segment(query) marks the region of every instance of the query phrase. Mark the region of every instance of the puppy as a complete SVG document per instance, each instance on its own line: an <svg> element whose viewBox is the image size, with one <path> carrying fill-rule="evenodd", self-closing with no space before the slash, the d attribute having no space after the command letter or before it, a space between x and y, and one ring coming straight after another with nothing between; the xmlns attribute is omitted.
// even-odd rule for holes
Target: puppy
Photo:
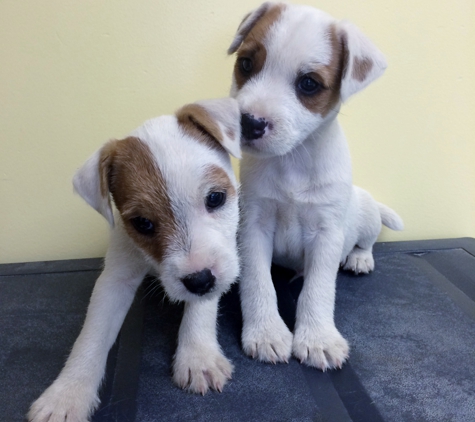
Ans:
<svg viewBox="0 0 475 422"><path fill-rule="evenodd" d="M86 421L99 403L98 391L104 372L108 352L115 340L138 287L147 273L157 274L170 300L186 302L178 337L178 344L173 364L173 380L179 386L195 393L205 394L209 388L220 391L232 374L233 366L223 354L217 341L216 324L219 297L235 281L239 271L236 236L238 225L238 188L228 153L240 158L240 113L236 100L228 98L200 102L183 107L173 116L164 116L150 120L122 140L111 140L87 160L74 177L73 183L76 191L95 209L105 217L111 226L110 245L105 258L105 267L94 288L83 328L61 373L51 386L34 402L28 415L29 421ZM114 213L111 198L116 208Z"/></svg>
<svg viewBox="0 0 475 422"><path fill-rule="evenodd" d="M266 362L287 362L292 353L302 362L320 369L340 368L348 357L350 347L334 325L335 282L339 265L356 273L369 273L374 267L372 248L383 224L394 230L401 230L404 224L394 211L376 201L364 190L352 186L350 154L342 129L336 119L341 103L379 77L386 67L385 59L375 46L354 26L346 22L339 22L323 12L310 7L275 3L265 3L244 18L228 51L237 54L233 76L231 95L238 100L242 116L242 147L244 154L241 164L242 202L241 262L242 270L240 288L243 317L242 345L247 354ZM302 273L305 281L298 300L295 329L293 336L279 315L270 272L271 261Z"/></svg>

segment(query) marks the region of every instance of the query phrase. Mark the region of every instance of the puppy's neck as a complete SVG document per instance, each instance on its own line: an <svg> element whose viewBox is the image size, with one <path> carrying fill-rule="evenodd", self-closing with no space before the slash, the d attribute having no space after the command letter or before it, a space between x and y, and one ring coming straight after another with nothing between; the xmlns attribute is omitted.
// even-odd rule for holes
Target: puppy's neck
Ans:
<svg viewBox="0 0 475 422"><path fill-rule="evenodd" d="M323 140L328 139L333 137L338 130L342 131L338 121L337 121L336 117L329 119L325 119L317 128L317 129L312 132L307 139L314 139L314 140L318 139Z"/></svg>
<svg viewBox="0 0 475 422"><path fill-rule="evenodd" d="M324 180L328 182L334 178L340 179L351 180L351 159L349 150L345 135L337 119L332 119L319 126L317 130L311 133L291 154L302 158L302 167L306 167L306 171L314 177Z"/></svg>
<svg viewBox="0 0 475 422"><path fill-rule="evenodd" d="M310 150L315 151L320 156L325 155L323 156L332 155L329 151L338 151L338 154L342 154L345 155L348 150L346 138L343 130L337 119L336 118L323 122L323 123L302 142L301 146Z"/></svg>

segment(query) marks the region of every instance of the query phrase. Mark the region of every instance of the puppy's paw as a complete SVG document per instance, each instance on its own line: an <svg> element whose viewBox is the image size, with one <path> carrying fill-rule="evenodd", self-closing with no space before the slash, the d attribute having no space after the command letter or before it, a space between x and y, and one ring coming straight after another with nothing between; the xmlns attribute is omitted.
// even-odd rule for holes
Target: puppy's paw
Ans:
<svg viewBox="0 0 475 422"><path fill-rule="evenodd" d="M292 347L292 341L293 335L279 316L266 323L257 324L253 323L244 325L242 335L242 344L244 352L250 356L264 362L274 363L283 362L288 363L291 355Z"/></svg>
<svg viewBox="0 0 475 422"><path fill-rule="evenodd" d="M227 381L231 378L234 367L231 363L221 352L218 347L214 348L209 348L201 346L195 347L191 346L187 348L179 346L173 362L173 380L178 386L191 392L204 395L210 388L215 390L221 392Z"/></svg>
<svg viewBox="0 0 475 422"><path fill-rule="evenodd" d="M334 326L316 332L303 328L297 328L294 336L293 345L293 354L300 362L319 369L323 371L336 368L340 369L348 358L349 354L349 347L347 342Z"/></svg>
<svg viewBox="0 0 475 422"><path fill-rule="evenodd" d="M345 270L354 272L356 274L367 274L374 270L374 259L371 251L365 250L355 247L350 253L343 264L343 269Z"/></svg>
<svg viewBox="0 0 475 422"><path fill-rule="evenodd" d="M99 403L97 393L86 386L72 381L68 382L57 380L47 389L43 393L32 405L27 416L28 421L33 422L84 422L89 421L90 416Z"/></svg>

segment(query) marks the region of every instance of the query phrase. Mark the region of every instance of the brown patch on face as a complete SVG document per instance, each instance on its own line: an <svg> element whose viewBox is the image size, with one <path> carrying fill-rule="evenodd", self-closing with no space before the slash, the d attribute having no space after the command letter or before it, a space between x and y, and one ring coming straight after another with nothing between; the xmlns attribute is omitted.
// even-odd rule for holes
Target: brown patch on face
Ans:
<svg viewBox="0 0 475 422"><path fill-rule="evenodd" d="M242 43L237 51L237 58L234 69L234 73L236 84L239 90L251 78L259 73L264 66L267 54L264 44L264 40L270 28L280 17L286 6L285 4L277 4L270 7L254 24L244 38ZM245 71L242 64L245 59L251 60L252 66L251 71Z"/></svg>
<svg viewBox="0 0 475 422"><path fill-rule="evenodd" d="M197 104L188 104L178 110L176 114L179 124L185 133L211 148L226 152L221 144L223 141L223 135L219 127L212 117L208 113L205 108Z"/></svg>
<svg viewBox="0 0 475 422"><path fill-rule="evenodd" d="M168 194L165 181L160 170L156 165L149 147L139 139L135 137L129 137L123 140L111 142L105 146L101 152L100 168L101 174L101 189L107 189L111 194L122 219L127 232L139 247L160 263L163 259L171 240L178 234L177 225ZM150 235L140 234L133 226L130 220L136 217L145 217L154 224L155 232Z"/></svg>
<svg viewBox="0 0 475 422"><path fill-rule="evenodd" d="M245 48L241 47L238 52L238 57L235 63L234 70L234 74L237 88L241 89L246 82L261 71L265 63L267 54L266 50L263 44L257 41L251 41L246 43ZM247 72L243 70L243 61L245 60L250 61L252 67L251 71Z"/></svg>
<svg viewBox="0 0 475 422"><path fill-rule="evenodd" d="M354 59L353 66L352 77L358 81L361 82L365 80L368 74L371 70L373 66L373 62L370 58L364 57L360 58L356 57Z"/></svg>
<svg viewBox="0 0 475 422"><path fill-rule="evenodd" d="M342 77L346 67L346 63L348 56L343 40L338 37L335 27L330 26L328 37L331 43L331 60L329 64L324 66L318 67L314 72L310 72L305 74L313 79L321 85L321 89L312 95L307 95L302 93L297 89L298 96L303 105L309 110L315 113L320 114L324 117L337 105L340 99L340 93ZM300 75L297 79L296 84L298 84L300 78L305 75Z"/></svg>
<svg viewBox="0 0 475 422"><path fill-rule="evenodd" d="M216 165L211 165L206 168L204 177L208 183L212 184L213 190L222 192L226 192L227 198L234 197L236 196L236 190L233 185L229 177L224 169Z"/></svg>

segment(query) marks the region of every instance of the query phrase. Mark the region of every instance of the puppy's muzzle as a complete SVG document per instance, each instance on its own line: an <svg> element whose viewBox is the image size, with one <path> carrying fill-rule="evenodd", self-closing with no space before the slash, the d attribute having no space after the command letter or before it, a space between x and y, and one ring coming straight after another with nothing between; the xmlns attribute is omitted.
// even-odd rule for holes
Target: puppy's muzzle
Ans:
<svg viewBox="0 0 475 422"><path fill-rule="evenodd" d="M254 140L262 137L265 133L265 129L268 125L264 118L255 119L253 115L249 114L241 114L241 122L242 134L245 139L250 140Z"/></svg>
<svg viewBox="0 0 475 422"><path fill-rule="evenodd" d="M206 268L203 270L186 276L181 279L185 286L190 292L201 296L207 293L214 287L215 283L215 277L209 269Z"/></svg>

